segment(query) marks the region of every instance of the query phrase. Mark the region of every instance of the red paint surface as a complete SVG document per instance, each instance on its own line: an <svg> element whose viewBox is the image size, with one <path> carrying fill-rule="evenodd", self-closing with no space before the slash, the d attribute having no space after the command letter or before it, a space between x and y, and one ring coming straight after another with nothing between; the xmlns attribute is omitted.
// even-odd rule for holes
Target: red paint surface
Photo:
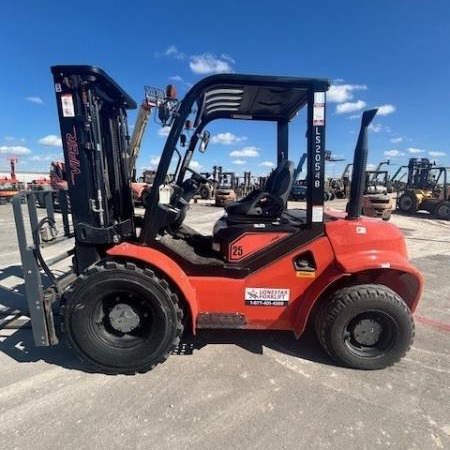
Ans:
<svg viewBox="0 0 450 450"><path fill-rule="evenodd" d="M416 322L426 326L429 326L436 329L441 331L450 332L450 324L438 321L425 317L419 315L415 315L414 317Z"/></svg>

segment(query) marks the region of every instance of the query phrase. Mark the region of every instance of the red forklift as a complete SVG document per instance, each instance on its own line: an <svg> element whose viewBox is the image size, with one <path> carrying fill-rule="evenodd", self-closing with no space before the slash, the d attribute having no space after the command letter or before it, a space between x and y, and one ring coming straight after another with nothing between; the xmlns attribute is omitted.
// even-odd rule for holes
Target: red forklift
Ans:
<svg viewBox="0 0 450 450"><path fill-rule="evenodd" d="M413 314L422 292L423 277L408 261L404 237L396 226L360 216L367 152L367 130L377 110L365 111L355 152L348 214L324 211L325 114L328 79L231 74L214 75L197 82L180 102L167 101L161 93L153 102L158 115L171 127L147 201L143 218L133 214L127 111L137 105L103 70L89 66L53 66L52 70L67 172L72 224L64 219L64 235L74 238L74 249L46 261L41 252L41 228L56 223L50 203L47 217L39 221L32 192L14 198L14 208L34 341L39 346L56 345L63 334L80 357L102 372L131 374L148 371L167 358L180 341L184 329L231 329L290 330L299 338L309 324L314 326L323 349L339 364L358 369L380 369L394 364L406 354L414 338ZM206 152L209 139L208 124L217 119L263 121L277 130L277 166L263 189L256 190L225 208L223 217L212 227L210 236L201 235L184 223L190 202L204 178L188 166L195 151ZM290 123L306 108L306 145L308 156L307 209L287 210L287 200L294 181L294 166L288 155ZM187 119L192 121L194 128L182 152L177 148ZM51 268L54 263L71 256L71 270L61 276ZM28 244L23 211L26 197L33 239ZM50 286L43 291L43 273L50 279ZM177 166L168 180L169 167Z"/></svg>
<svg viewBox="0 0 450 450"><path fill-rule="evenodd" d="M20 191L26 189L25 183L19 181L16 176L16 166L18 159L14 157L8 159L10 163L10 177L0 177L0 205L11 201L12 198Z"/></svg>

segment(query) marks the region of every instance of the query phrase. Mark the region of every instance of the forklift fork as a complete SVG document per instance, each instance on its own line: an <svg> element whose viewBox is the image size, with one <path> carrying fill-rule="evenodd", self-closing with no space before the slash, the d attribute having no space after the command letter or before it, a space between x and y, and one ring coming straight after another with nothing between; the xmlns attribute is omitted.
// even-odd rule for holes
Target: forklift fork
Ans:
<svg viewBox="0 0 450 450"><path fill-rule="evenodd" d="M73 250L66 251L45 262L41 252L41 246L60 242L73 236L71 229L68 211L67 191L60 190L59 195L59 203L62 215L64 233L62 237L57 236L55 224L55 213L53 205L53 191L45 191L46 216L39 220L36 204L36 197L34 191L21 192L14 197L12 201L25 284L25 288L30 318L32 323L33 338L36 346L44 346L55 345L59 342L56 332L54 320L53 305L60 297L65 288L75 280L75 275L70 272L58 277L53 274L51 266L73 255ZM42 270L52 282L52 287L45 288L42 277ZM23 204L27 205L29 224L26 225Z"/></svg>

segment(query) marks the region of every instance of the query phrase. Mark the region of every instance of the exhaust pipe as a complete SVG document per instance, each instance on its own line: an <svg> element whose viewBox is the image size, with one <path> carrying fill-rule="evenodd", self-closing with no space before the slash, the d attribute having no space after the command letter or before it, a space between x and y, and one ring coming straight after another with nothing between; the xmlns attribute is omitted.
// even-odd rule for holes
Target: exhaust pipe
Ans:
<svg viewBox="0 0 450 450"><path fill-rule="evenodd" d="M350 220L357 219L361 216L362 200L362 196L365 186L365 175L367 163L368 147L368 128L377 113L378 109L374 109L363 112L361 126L354 154L353 166L351 182L350 203L349 201L347 219Z"/></svg>

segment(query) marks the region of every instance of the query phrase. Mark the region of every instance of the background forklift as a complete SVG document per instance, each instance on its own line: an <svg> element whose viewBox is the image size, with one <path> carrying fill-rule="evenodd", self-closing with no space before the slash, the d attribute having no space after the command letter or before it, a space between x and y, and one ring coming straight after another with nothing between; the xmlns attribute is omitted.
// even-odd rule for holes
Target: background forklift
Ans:
<svg viewBox="0 0 450 450"><path fill-rule="evenodd" d="M378 217L386 221L390 219L394 205L393 199L389 194L391 190L390 187L390 182L388 170L382 170L383 165L389 165L391 160L389 160L380 162L374 170L367 170L365 188L363 195L363 214L369 217Z"/></svg>
<svg viewBox="0 0 450 450"><path fill-rule="evenodd" d="M448 176L449 168L445 167L439 167L430 162L428 158L410 158L407 168L407 180L402 189L402 195L398 191L397 198L397 206L400 211L407 214L413 214L420 210L423 210L435 215L439 219L446 220L450 220L450 185L448 181Z"/></svg>
<svg viewBox="0 0 450 450"><path fill-rule="evenodd" d="M215 193L215 206L219 207L223 207L237 200L237 196L238 178L234 172L229 172L223 171L220 165L217 169L217 181L218 179L217 187ZM214 173L216 173L216 166L214 166Z"/></svg>
<svg viewBox="0 0 450 450"><path fill-rule="evenodd" d="M25 183L18 180L16 176L16 166L18 159L14 157L8 159L10 165L10 177L0 177L0 205L9 202L20 190L24 190L26 187Z"/></svg>
<svg viewBox="0 0 450 450"><path fill-rule="evenodd" d="M32 192L14 198L14 209L35 345L55 345L61 337L54 323L61 320L69 344L96 368L107 373L141 373L164 361L177 345L184 328L250 329L291 330L298 338L311 322L323 347L337 363L360 369L386 368L404 356L413 341L414 330L413 314L422 291L423 277L408 261L403 236L394 225L360 217L367 152L367 129L377 110L365 111L355 152L349 213L324 213L325 95L330 83L323 79L222 74L208 77L194 85L181 102L173 102L157 89L151 103L164 123L171 126L142 218L134 214L131 190L131 172L126 110L137 105L103 70L89 66L52 66L64 150L73 226L64 215L64 235L75 238L75 248L49 261L41 256L41 229L55 223L50 201L47 217L39 221ZM183 223L190 201L204 178L188 167L195 149L205 152L210 136L205 127L215 119L258 120L277 128L277 167L264 186L229 206L208 237L200 235ZM308 180L306 210L286 210L287 199L293 182L294 165L288 158L290 123L302 108L306 109ZM186 122L193 113L194 130L182 154L177 147ZM72 256L72 270L60 277L52 269L53 262ZM28 245L22 197L26 197L33 238ZM51 282L44 291L41 269ZM176 168L167 183L170 167Z"/></svg>

